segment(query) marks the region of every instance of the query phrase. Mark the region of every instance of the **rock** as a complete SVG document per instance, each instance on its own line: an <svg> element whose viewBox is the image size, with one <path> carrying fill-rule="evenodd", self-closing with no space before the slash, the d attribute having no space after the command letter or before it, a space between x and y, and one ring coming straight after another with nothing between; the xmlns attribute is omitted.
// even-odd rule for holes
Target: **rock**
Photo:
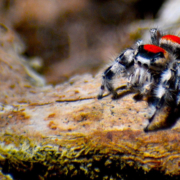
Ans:
<svg viewBox="0 0 180 180"><path fill-rule="evenodd" d="M18 38L10 31L6 31L4 35L8 37L11 36L12 40L7 43L8 51L2 44L0 47L0 65L1 69L0 74L1 79L0 92L0 164L3 173L11 173L14 179L63 179L151 179L156 177L164 179L169 179L179 177L180 173L180 149L179 145L180 141L180 129L179 116L169 125L166 121L166 110L159 111L155 119L149 126L149 132L145 132L144 129L149 123L146 117L148 109L148 105L146 100L136 101L133 98L134 94L128 94L124 95L123 91L119 90L120 98L116 100L112 100L110 95L106 94L102 100L96 99L101 83L101 72L94 77L90 74L86 74L72 77L69 81L55 86L41 84L41 87L35 86L33 81L39 82L38 75L37 78L28 73L23 58L16 49L14 39ZM119 78L116 83L117 88L127 82L125 79Z"/></svg>

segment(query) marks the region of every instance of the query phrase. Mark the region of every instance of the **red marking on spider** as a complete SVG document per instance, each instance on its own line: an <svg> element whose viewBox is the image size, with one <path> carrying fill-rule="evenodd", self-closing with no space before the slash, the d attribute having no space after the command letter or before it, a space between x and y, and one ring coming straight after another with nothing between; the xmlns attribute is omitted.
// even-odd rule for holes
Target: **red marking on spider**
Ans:
<svg viewBox="0 0 180 180"><path fill-rule="evenodd" d="M176 43L180 44L180 37L173 35L166 35L161 38L162 39L169 40Z"/></svg>
<svg viewBox="0 0 180 180"><path fill-rule="evenodd" d="M157 53L161 53L159 52L165 53L166 51L162 48L158 46L150 44L146 44L145 46L144 44L144 50L149 51L147 52Z"/></svg>

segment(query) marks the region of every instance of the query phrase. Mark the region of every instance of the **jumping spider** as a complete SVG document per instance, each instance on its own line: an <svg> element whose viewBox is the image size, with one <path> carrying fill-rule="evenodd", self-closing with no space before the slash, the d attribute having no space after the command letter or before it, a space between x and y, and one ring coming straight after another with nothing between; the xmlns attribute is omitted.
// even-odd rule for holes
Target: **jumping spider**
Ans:
<svg viewBox="0 0 180 180"><path fill-rule="evenodd" d="M165 35L159 30L155 28L150 30L151 44L143 44L143 41L138 41L135 48L129 48L123 51L115 60L112 65L107 68L104 72L102 76L102 84L98 95L98 99L102 98L105 90L108 90L113 96L113 98L117 98L119 96L113 86L113 80L118 74L127 78L127 83L125 87L126 89L137 93L141 96L152 97L152 100L150 104L150 112L148 113L148 117L151 121L157 111L166 103L170 103L171 102L178 106L180 105L180 37L172 35Z"/></svg>

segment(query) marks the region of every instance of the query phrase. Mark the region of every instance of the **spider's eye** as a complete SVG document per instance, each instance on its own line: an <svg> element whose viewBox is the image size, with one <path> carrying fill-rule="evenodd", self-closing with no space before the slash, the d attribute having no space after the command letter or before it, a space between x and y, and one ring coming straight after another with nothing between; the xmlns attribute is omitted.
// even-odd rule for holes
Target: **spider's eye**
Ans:
<svg viewBox="0 0 180 180"><path fill-rule="evenodd" d="M144 68L146 68L147 70L148 66L147 64L143 64Z"/></svg>
<svg viewBox="0 0 180 180"><path fill-rule="evenodd" d="M151 61L151 63L154 63L156 60L156 58L152 58Z"/></svg>

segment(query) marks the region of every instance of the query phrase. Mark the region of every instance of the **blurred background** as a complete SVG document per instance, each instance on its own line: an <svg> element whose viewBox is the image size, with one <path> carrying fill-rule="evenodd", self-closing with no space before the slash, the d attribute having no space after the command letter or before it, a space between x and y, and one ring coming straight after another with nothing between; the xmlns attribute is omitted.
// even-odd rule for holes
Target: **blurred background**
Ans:
<svg viewBox="0 0 180 180"><path fill-rule="evenodd" d="M48 83L56 84L65 81L70 77L76 74L82 74L88 72L95 74L119 53L125 48L133 45L136 40L140 38L143 33L149 29L159 15L160 10L167 1L163 0L90 0L10 0L0 0L0 21L17 32L25 44L26 46L23 56L27 57L30 59L34 57L40 65L36 67L38 71L44 75Z"/></svg>

